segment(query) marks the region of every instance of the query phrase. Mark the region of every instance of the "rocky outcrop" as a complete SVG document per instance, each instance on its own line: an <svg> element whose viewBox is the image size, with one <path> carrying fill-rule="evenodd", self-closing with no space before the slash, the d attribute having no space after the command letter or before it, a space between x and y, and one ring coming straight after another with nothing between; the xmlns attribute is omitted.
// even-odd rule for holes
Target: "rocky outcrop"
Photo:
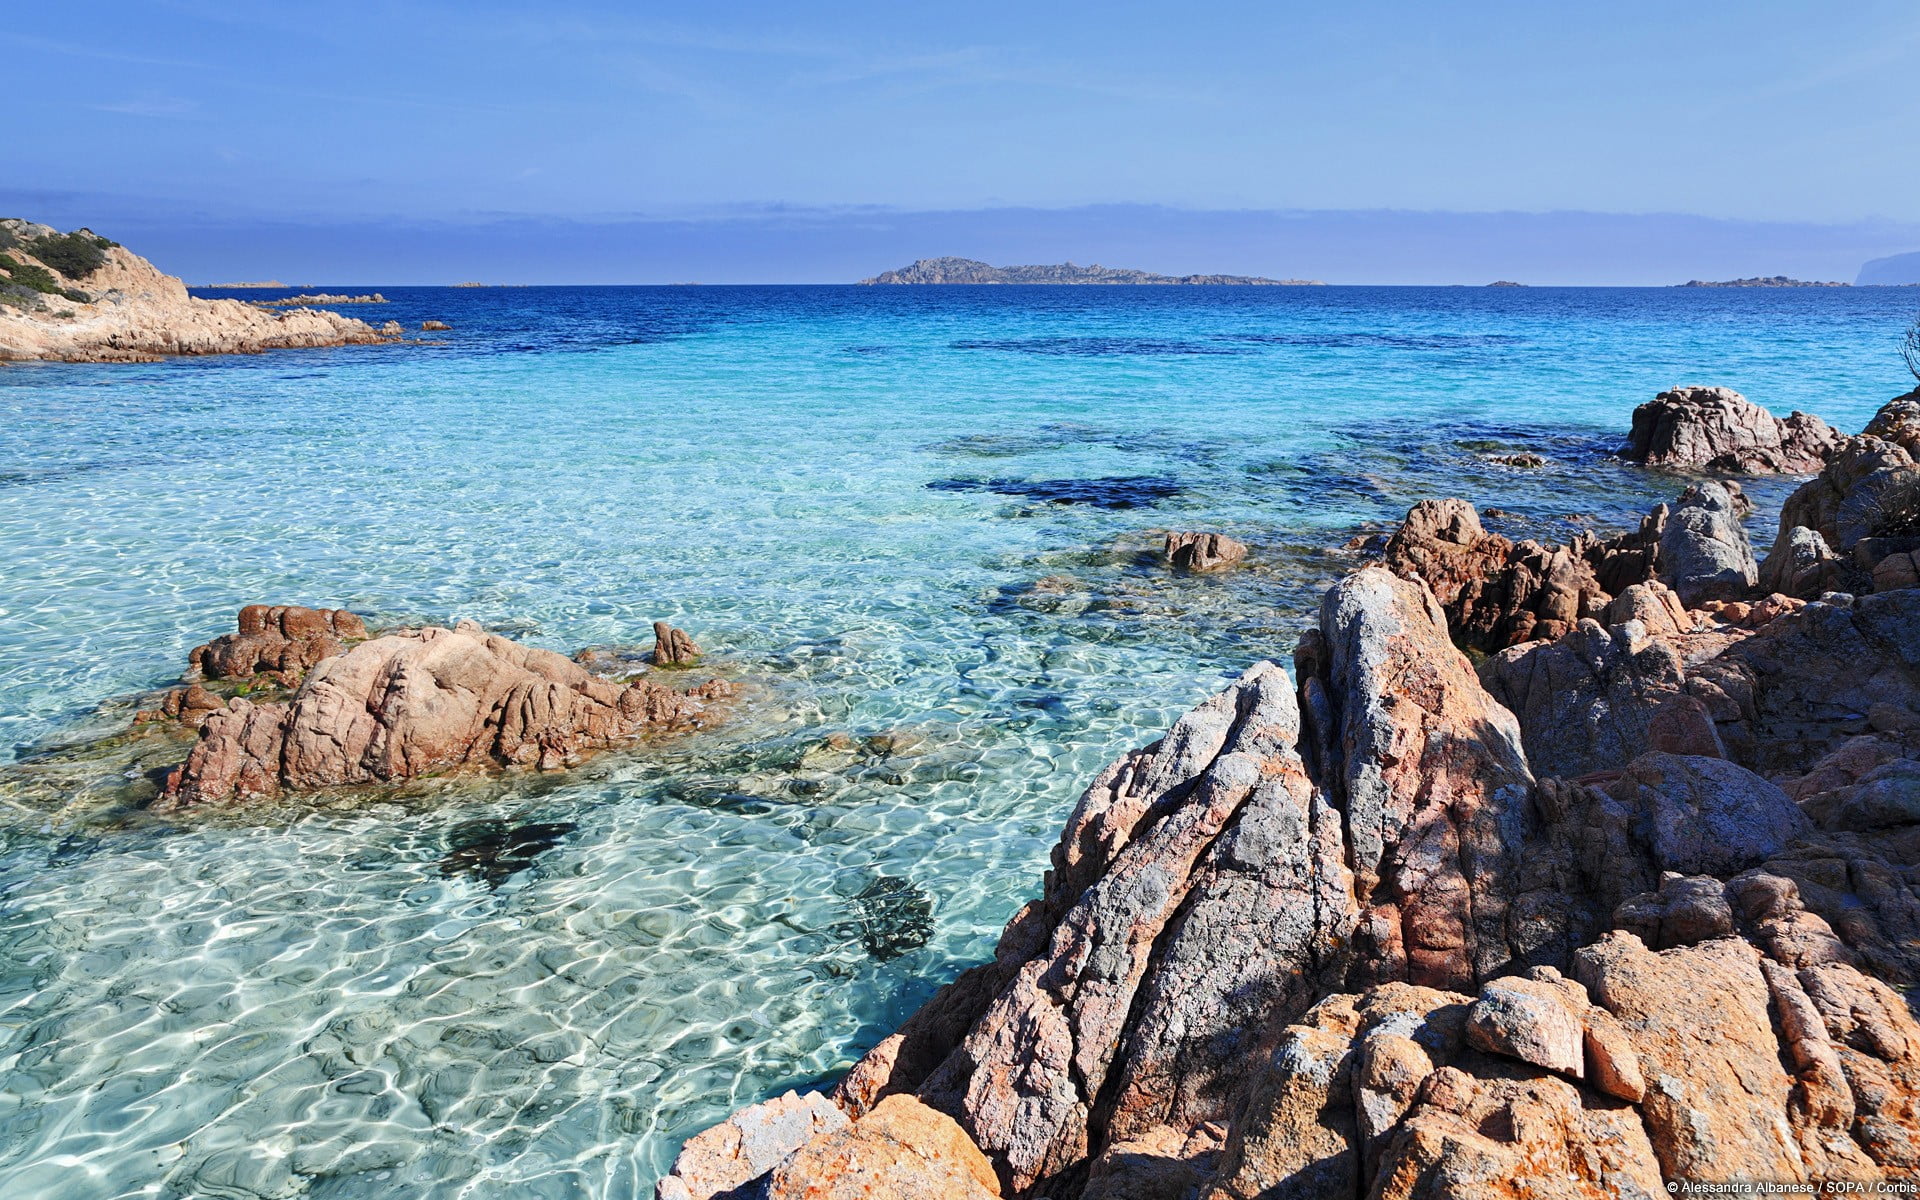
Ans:
<svg viewBox="0 0 1920 1200"><path fill-rule="evenodd" d="M1677 387L1634 409L1628 444L1620 452L1627 461L1673 470L1739 474L1810 473L1819 470L1845 439L1817 417L1797 412L1782 420L1725 387Z"/></svg>
<svg viewBox="0 0 1920 1200"><path fill-rule="evenodd" d="M718 680L684 693L645 679L622 683L592 675L575 662L550 651L526 647L464 621L452 629L431 626L385 634L314 660L290 700L257 703L237 697L202 720L199 741L169 779L154 809L162 811L301 790L401 780L460 767L564 767L586 754L656 730L695 727L712 720L712 702L729 695L730 686ZM331 614L323 632L315 610L254 609L243 615L241 633L199 662L250 664L301 661L353 623L349 614ZM286 637L290 630L314 637Z"/></svg>
<svg viewBox="0 0 1920 1200"><path fill-rule="evenodd" d="M1894 986L1920 986L1920 594L1894 571L1920 563L1889 521L1862 516L1862 487L1913 467L1893 442L1855 438L1796 497L1803 533L1770 575L1804 587L1846 552L1896 586L1868 595L1760 596L1737 484L1700 483L1624 537L1548 548L1489 535L1464 502L1423 502L1388 543L1385 567L1363 568L1330 590L1288 673L1265 662L1096 779L1070 817L1041 894L1008 923L993 960L964 974L861 1060L832 1095L852 1120L906 1097L949 1116L991 1163L1003 1196L1037 1199L1663 1195L1676 1181L1904 1179L1920 1165L1920 1025ZM831 1191L867 1178L827 1152L843 1132L800 1145L761 1182ZM1456 647L1508 643L1475 669Z"/></svg>
<svg viewBox="0 0 1920 1200"><path fill-rule="evenodd" d="M239 300L204 300L191 297L181 279L165 274L127 248L109 243L99 247L100 262L79 277L69 277L29 252L37 241L54 236L53 229L21 221L0 222L1 239L14 244L5 252L11 261L48 272L56 292L38 304L0 305L0 361L145 362L166 356L261 352L276 349L366 344L397 340L398 330L377 330L361 321L318 309L265 310Z"/></svg>
<svg viewBox="0 0 1920 1200"><path fill-rule="evenodd" d="M1245 560L1247 548L1244 544L1223 534L1208 532L1168 532L1163 551L1164 561L1176 570L1199 573L1223 570Z"/></svg>
<svg viewBox="0 0 1920 1200"><path fill-rule="evenodd" d="M897 1200L906 1196L927 1200L998 1200L1002 1193L991 1163L954 1120L908 1096L897 1095L886 1098L847 1128L811 1139L772 1171L765 1191L766 1200Z"/></svg>
<svg viewBox="0 0 1920 1200"><path fill-rule="evenodd" d="M1583 532L1565 545L1545 546L1530 540L1517 543L1485 531L1471 504L1450 499L1419 502L1387 542L1382 562L1399 576L1424 581L1441 603L1456 643L1487 654L1528 641L1560 638L1584 620L1601 618L1615 597L1655 577L1661 569L1670 516L1668 506L1658 505L1638 528L1605 540ZM1736 484L1731 491L1736 508L1742 501Z"/></svg>
<svg viewBox="0 0 1920 1200"><path fill-rule="evenodd" d="M1597 615L1609 598L1585 552L1588 547L1544 547L1530 541L1517 544L1484 530L1472 505L1453 499L1418 503L1388 542L1382 562L1401 577L1422 579L1441 603L1460 643L1486 651L1537 638L1560 636L1582 618Z"/></svg>
<svg viewBox="0 0 1920 1200"><path fill-rule="evenodd" d="M790 1155L819 1136L835 1134L850 1128L852 1123L840 1109L819 1094L789 1093L739 1110L720 1123L687 1140L676 1158L667 1178L658 1189L658 1200L710 1200L731 1195L744 1184L763 1178Z"/></svg>

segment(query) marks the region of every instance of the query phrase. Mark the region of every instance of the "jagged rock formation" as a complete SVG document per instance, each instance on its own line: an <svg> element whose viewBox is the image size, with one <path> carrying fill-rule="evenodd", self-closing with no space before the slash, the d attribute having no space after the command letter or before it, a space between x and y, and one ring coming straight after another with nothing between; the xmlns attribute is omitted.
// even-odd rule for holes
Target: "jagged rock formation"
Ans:
<svg viewBox="0 0 1920 1200"><path fill-rule="evenodd" d="M860 281L864 285L942 284L1219 285L1272 286L1319 286L1319 281L1223 275L1166 276L1138 270L1098 266L1080 266L1073 263L996 267L981 261L955 257L925 259Z"/></svg>
<svg viewBox="0 0 1920 1200"><path fill-rule="evenodd" d="M1582 620L1600 617L1615 596L1656 576L1670 513L1659 505L1639 529L1604 541L1583 532L1567 545L1546 547L1529 540L1517 544L1484 530L1473 507L1463 500L1450 499L1419 502L1387 543L1382 562L1398 575L1423 580L1442 604L1457 642L1486 653L1531 640L1561 637Z"/></svg>
<svg viewBox="0 0 1920 1200"><path fill-rule="evenodd" d="M1458 502L1417 508L1391 571L1366 567L1330 590L1288 673L1265 662L1096 779L1069 819L1041 896L1010 921L993 960L963 975L860 1061L832 1096L850 1119L904 1095L950 1116L992 1163L1005 1196L1095 1198L1660 1196L1674 1179L1901 1179L1920 1165L1920 1024L1894 987L1920 980L1920 589L1802 603L1737 586L1691 610L1672 586L1718 578L1738 490L1708 484L1677 505L1715 519L1651 519L1630 548L1640 580L1582 601L1565 633L1495 654L1477 674L1453 644L1462 620L1493 630L1530 608L1509 603L1516 563L1557 559L1491 540ZM814 1153L819 1134L789 1140L772 1178L838 1195L869 1180L858 1162ZM1560 547L1562 595L1583 595L1619 564ZM716 1195L675 1176L661 1190L678 1200Z"/></svg>
<svg viewBox="0 0 1920 1200"><path fill-rule="evenodd" d="M1730 389L1722 387L1677 387L1634 410L1628 444L1620 453L1625 460L1673 470L1742 474L1817 472L1845 439L1817 417L1797 412L1782 420Z"/></svg>
<svg viewBox="0 0 1920 1200"><path fill-rule="evenodd" d="M14 219L0 222L0 249L14 265L48 273L53 292L29 304L0 303L0 361L146 362L170 355L253 353L273 349L364 344L398 340L399 329L393 322L379 331L362 321L320 310L302 308L271 312L241 301L192 299L180 278L163 274L145 259L119 245L96 246L100 262L71 277L31 254L31 246L56 235L52 228Z"/></svg>
<svg viewBox="0 0 1920 1200"><path fill-rule="evenodd" d="M713 702L730 695L730 685L717 680L682 693L643 678L621 682L595 675L563 656L487 633L473 622L393 632L364 641L366 630L351 613L253 605L242 611L239 631L193 651L193 665L214 677L270 672L296 691L285 701L218 700L205 687L188 687L162 707L199 727L201 739L168 778L156 812L299 790L396 781L459 767L564 767L585 755L657 730L697 727L713 720Z"/></svg>
<svg viewBox="0 0 1920 1200"><path fill-rule="evenodd" d="M1195 573L1202 573L1226 569L1244 560L1247 553L1247 546L1223 534L1208 532L1168 532L1162 555L1167 564L1177 570Z"/></svg>

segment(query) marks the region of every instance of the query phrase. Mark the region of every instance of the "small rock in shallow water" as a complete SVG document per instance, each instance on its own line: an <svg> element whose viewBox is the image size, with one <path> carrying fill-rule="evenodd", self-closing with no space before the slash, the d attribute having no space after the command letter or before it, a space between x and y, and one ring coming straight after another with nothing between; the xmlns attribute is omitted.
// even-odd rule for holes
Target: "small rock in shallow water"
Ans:
<svg viewBox="0 0 1920 1200"><path fill-rule="evenodd" d="M1244 560L1248 549L1243 543L1219 533L1205 532L1169 532L1166 536L1163 559L1176 570L1199 573L1226 569Z"/></svg>
<svg viewBox="0 0 1920 1200"><path fill-rule="evenodd" d="M692 665L698 658L701 652L684 631L673 627L662 621L656 621L653 625L656 641L651 660L655 666L679 667Z"/></svg>
<svg viewBox="0 0 1920 1200"><path fill-rule="evenodd" d="M925 892L905 878L880 875L867 884L852 900L857 936L871 955L881 961L888 961L925 945L932 933L931 902Z"/></svg>

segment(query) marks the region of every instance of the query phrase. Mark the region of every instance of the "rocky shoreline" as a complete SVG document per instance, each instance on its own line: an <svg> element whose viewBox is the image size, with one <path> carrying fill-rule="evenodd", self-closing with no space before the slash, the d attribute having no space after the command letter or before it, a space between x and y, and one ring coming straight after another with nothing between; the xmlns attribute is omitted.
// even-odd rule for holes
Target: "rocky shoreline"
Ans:
<svg viewBox="0 0 1920 1200"><path fill-rule="evenodd" d="M334 313L305 307L273 312L240 300L207 300L191 297L181 279L165 274L134 252L83 230L63 236L49 227L15 219L0 220L0 269L11 263L9 278L20 284L0 293L0 361L151 362L170 356L224 354L395 342L404 336L396 321L380 327ZM38 246L67 244L75 238L88 252L76 261L45 261L32 252Z"/></svg>
<svg viewBox="0 0 1920 1200"><path fill-rule="evenodd" d="M1290 666L1264 661L1094 780L1069 818L1040 891L1007 925L993 960L963 974L863 1057L829 1094L789 1095L749 1107L689 1141L658 1191L662 1200L726 1197L1046 1197L1050 1200L1276 1200L1283 1197L1658 1197L1683 1182L1911 1180L1920 1165L1920 747L1920 392L1891 401L1856 438L1797 415L1782 421L1724 389L1673 389L1636 414L1628 457L1689 477L1636 531L1552 547L1489 536L1463 500L1423 501L1370 563L1329 589ZM1741 488L1716 472L1817 472L1788 499L1771 553L1760 562L1747 541ZM1182 535L1168 553L1213 553Z"/></svg>

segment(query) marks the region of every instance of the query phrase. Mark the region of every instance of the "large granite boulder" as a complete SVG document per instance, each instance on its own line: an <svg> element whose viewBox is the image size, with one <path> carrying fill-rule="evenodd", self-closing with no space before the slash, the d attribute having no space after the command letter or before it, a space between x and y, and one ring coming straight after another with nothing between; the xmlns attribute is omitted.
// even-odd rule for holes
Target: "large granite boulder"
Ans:
<svg viewBox="0 0 1920 1200"><path fill-rule="evenodd" d="M1711 600L1738 600L1750 594L1758 581L1758 569L1742 519L1753 507L1736 484L1710 481L1688 487L1672 507L1660 541L1659 576L1689 608Z"/></svg>
<svg viewBox="0 0 1920 1200"><path fill-rule="evenodd" d="M299 790L400 780L459 767L533 766L548 770L652 730L700 726L712 718L712 703L731 691L722 680L682 693L645 679L622 683L596 676L555 652L528 647L464 622L452 629L432 626L382 635L315 662L291 700L259 703L237 698L205 719L190 757L170 775L155 809L160 811Z"/></svg>
<svg viewBox="0 0 1920 1200"><path fill-rule="evenodd" d="M1620 453L1625 460L1673 470L1736 474L1809 473L1819 470L1845 438L1817 417L1797 412L1783 420L1730 389L1722 387L1676 387L1635 409L1628 443Z"/></svg>

